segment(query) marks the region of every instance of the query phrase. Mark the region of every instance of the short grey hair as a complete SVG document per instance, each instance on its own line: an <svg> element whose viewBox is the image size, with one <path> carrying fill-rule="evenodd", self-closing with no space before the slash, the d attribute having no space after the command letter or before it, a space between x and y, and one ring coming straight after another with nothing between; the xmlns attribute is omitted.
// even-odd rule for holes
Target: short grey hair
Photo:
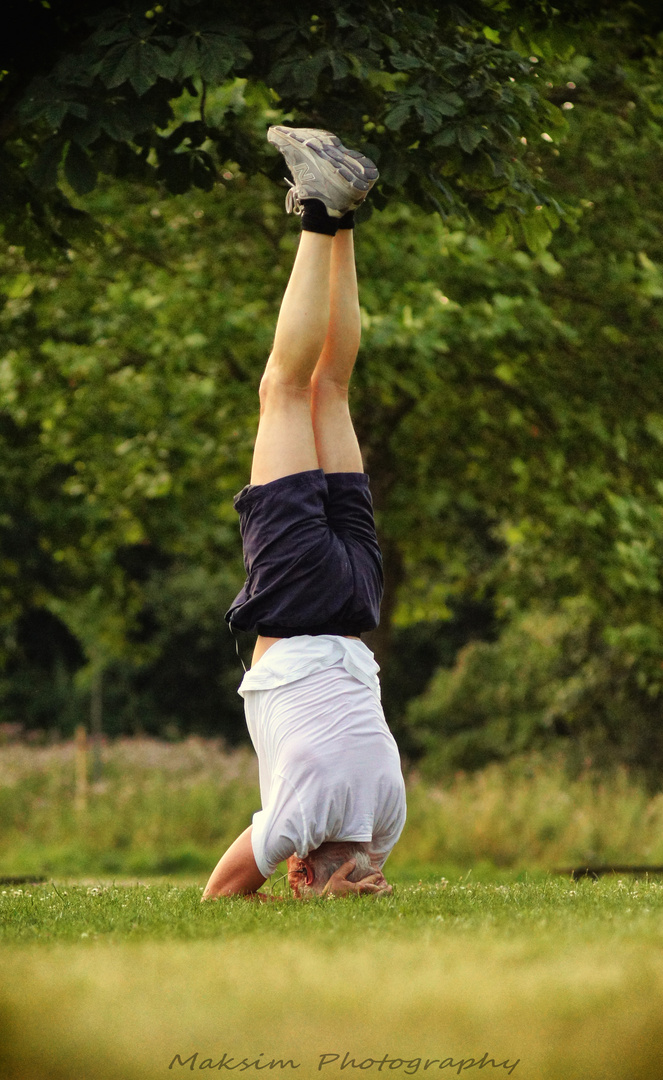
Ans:
<svg viewBox="0 0 663 1080"><path fill-rule="evenodd" d="M309 888L312 893L321 893L333 874L345 863L351 859L356 860L356 865L348 876L348 880L354 882L360 881L375 870L370 860L366 844L361 842L342 841L338 842L327 842L308 854L308 859L314 869L314 882Z"/></svg>

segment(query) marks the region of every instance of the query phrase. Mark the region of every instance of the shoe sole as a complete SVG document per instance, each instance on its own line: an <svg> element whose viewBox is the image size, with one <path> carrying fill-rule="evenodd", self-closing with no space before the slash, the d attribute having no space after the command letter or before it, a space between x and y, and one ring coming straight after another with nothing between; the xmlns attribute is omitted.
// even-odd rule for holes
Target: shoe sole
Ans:
<svg viewBox="0 0 663 1080"><path fill-rule="evenodd" d="M268 129L267 139L281 151L286 147L291 147L313 163L318 160L332 166L338 178L351 188L358 205L379 177L378 169L370 159L358 151L347 149L338 137L332 134L314 129L293 129L277 126ZM304 181L305 175L298 175L302 162L291 170L296 181ZM310 135L297 134L302 131L311 131ZM345 186L339 184L339 190L347 191Z"/></svg>

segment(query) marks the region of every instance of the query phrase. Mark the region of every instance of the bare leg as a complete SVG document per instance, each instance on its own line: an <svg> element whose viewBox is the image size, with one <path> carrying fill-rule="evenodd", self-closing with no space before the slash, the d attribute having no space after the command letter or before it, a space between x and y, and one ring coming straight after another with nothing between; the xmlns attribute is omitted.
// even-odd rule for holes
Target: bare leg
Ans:
<svg viewBox="0 0 663 1080"><path fill-rule="evenodd" d="M327 336L330 314L330 269L332 253L332 237L310 232L302 232L295 262L279 313L274 344L260 387L261 415L254 451L251 484L263 484L293 473L319 468L311 412L311 378Z"/></svg>
<svg viewBox="0 0 663 1080"><path fill-rule="evenodd" d="M335 236L332 247L330 283L330 315L327 333L320 357L312 376L312 414L315 443L319 465L325 472L363 472L362 457L350 415L348 400L348 387L360 343L361 324L355 263L353 230L341 229Z"/></svg>

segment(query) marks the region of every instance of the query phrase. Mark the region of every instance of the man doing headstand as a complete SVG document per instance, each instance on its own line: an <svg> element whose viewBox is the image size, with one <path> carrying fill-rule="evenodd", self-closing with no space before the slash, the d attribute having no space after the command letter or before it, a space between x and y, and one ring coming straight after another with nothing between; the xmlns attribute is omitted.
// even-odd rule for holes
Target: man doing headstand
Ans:
<svg viewBox="0 0 663 1080"><path fill-rule="evenodd" d="M405 795L398 751L383 715L375 659L359 636L377 625L383 585L381 557L375 531L369 487L348 406L348 386L359 346L361 329L353 241L354 212L379 175L373 163L357 151L349 151L328 131L271 127L267 137L282 152L294 179L286 198L286 208L302 215L302 233L291 276L280 309L273 348L260 385L260 417L249 484L235 499L242 534L247 581L226 616L233 629L259 631L251 667L240 684L249 732L258 757L262 809L218 862L202 898L255 894L281 861L287 860L288 879L295 897L390 892L381 868L404 827Z"/></svg>

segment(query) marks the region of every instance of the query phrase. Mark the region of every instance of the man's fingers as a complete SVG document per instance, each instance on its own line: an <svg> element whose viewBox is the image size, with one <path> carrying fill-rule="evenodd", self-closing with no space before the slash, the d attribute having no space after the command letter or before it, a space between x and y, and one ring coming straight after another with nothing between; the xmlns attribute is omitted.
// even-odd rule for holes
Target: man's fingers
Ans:
<svg viewBox="0 0 663 1080"><path fill-rule="evenodd" d="M335 895L344 895L348 892L354 890L354 885L346 879L354 869L356 865L356 859L350 859L343 864L332 874L323 890L322 895L332 896Z"/></svg>
<svg viewBox="0 0 663 1080"><path fill-rule="evenodd" d="M334 873L331 880L338 879L342 879L346 880L351 872L356 868L356 859L351 859L342 864Z"/></svg>
<svg viewBox="0 0 663 1080"><path fill-rule="evenodd" d="M392 893L392 888L388 885L384 876L380 870L376 870L357 882L352 882L347 879L356 866L356 859L350 859L343 864L330 878L321 895L332 896L341 896L349 893L360 894L383 894L388 895Z"/></svg>
<svg viewBox="0 0 663 1080"><path fill-rule="evenodd" d="M326 889L332 889L337 885L343 883L347 883L347 879L350 873L355 869L356 863L356 859L350 859L343 864L332 874L327 884Z"/></svg>
<svg viewBox="0 0 663 1080"><path fill-rule="evenodd" d="M385 881L374 883L368 880L357 883L356 890L359 893L370 893L391 894L393 890Z"/></svg>

